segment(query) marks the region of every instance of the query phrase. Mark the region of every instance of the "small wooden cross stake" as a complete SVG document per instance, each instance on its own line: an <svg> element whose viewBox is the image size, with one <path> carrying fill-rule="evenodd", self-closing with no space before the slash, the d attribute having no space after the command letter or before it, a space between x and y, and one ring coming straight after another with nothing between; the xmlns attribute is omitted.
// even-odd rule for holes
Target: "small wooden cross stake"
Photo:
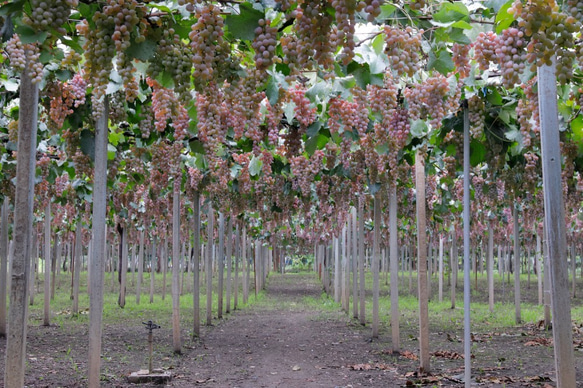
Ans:
<svg viewBox="0 0 583 388"><path fill-rule="evenodd" d="M147 321L149 322L142 322L145 326L148 331L149 356L149 373L152 374L152 368L153 348L153 330L158 328L159 330L160 326L156 324L151 320Z"/></svg>

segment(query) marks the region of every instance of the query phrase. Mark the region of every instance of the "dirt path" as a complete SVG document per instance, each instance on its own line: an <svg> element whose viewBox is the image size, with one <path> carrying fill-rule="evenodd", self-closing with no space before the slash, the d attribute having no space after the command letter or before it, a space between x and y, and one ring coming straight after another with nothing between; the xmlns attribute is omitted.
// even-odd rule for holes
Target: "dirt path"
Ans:
<svg viewBox="0 0 583 388"><path fill-rule="evenodd" d="M381 370L361 371L351 370L348 366L379 361L369 340L362 330L350 323L345 313L325 312L308 307L305 297L319 298L322 290L315 281L313 275L291 275L287 276L271 276L265 299L247 310L234 312L228 319L212 330L201 341L201 347L195 351L197 357L186 357L179 368L174 371L176 377L170 385L176 387L198 386L211 387L308 387L387 386L387 382L400 380L394 370Z"/></svg>

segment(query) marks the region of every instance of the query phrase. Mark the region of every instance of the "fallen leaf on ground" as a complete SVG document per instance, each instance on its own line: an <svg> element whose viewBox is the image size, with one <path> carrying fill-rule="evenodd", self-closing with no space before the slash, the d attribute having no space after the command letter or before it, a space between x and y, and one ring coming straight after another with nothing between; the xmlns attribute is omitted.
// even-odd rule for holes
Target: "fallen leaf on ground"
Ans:
<svg viewBox="0 0 583 388"><path fill-rule="evenodd" d="M301 370L301 367L298 365L296 365L292 367L293 372L294 371L298 371Z"/></svg>
<svg viewBox="0 0 583 388"><path fill-rule="evenodd" d="M408 359L413 360L418 360L418 356L409 351L404 351L400 352L400 355Z"/></svg>
<svg viewBox="0 0 583 388"><path fill-rule="evenodd" d="M433 352L432 355L436 357L439 357L453 360L464 359L464 355L460 354L460 353L444 350L438 350L440 351Z"/></svg>

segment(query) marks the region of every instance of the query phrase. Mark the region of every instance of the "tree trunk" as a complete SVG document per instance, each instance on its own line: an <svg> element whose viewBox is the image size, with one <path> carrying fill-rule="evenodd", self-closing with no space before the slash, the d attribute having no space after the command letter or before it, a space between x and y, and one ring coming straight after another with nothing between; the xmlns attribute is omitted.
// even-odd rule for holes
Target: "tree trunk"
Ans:
<svg viewBox="0 0 583 388"><path fill-rule="evenodd" d="M389 187L389 234L390 276L391 321L392 343L392 350L394 354L400 352L399 302L398 284L399 286L398 269L399 250L398 241L398 229L397 225L398 215L398 203L396 182L393 181Z"/></svg>
<svg viewBox="0 0 583 388"><path fill-rule="evenodd" d="M210 202L209 201L208 208L208 213L207 232L208 238L207 245L205 270L206 280L206 325L208 326L212 325L212 263L213 249L214 219L214 211Z"/></svg>
<svg viewBox="0 0 583 388"><path fill-rule="evenodd" d="M8 233L9 227L8 222L9 202L8 197L4 197L4 198L1 210L0 223L0 337L5 338L7 333L6 319L7 309L6 303L7 295L7 272L8 264L9 242Z"/></svg>
<svg viewBox="0 0 583 388"><path fill-rule="evenodd" d="M201 245L201 239L200 232L201 234L200 205L200 195L198 191L194 191L192 200L193 204L193 337L200 337L200 267Z"/></svg>
<svg viewBox="0 0 583 388"><path fill-rule="evenodd" d="M104 111L97 121L95 135L95 166L93 192L92 236L91 273L90 281L92 293L90 297L89 326L89 352L88 375L88 387L93 388L99 387L100 381L101 342L102 328L103 298L104 277L106 253L106 226L105 222L106 210L107 171L108 107L107 96L104 101Z"/></svg>
<svg viewBox="0 0 583 388"><path fill-rule="evenodd" d="M419 357L421 373L430 373L429 334L428 311L427 265L426 224L425 195L425 169L423 157L419 150L416 155L415 166L416 202L417 224L417 230L418 252L417 251L418 263L417 267L418 275L419 320L419 346L420 352Z"/></svg>
<svg viewBox="0 0 583 388"><path fill-rule="evenodd" d="M50 326L50 294L51 286L50 288L51 280L51 232L51 202L49 197L45 210L45 231L44 242L45 246L44 261L45 265L44 272L44 313L43 326Z"/></svg>
<svg viewBox="0 0 583 388"><path fill-rule="evenodd" d="M561 155L560 151L555 62L554 58L552 66L543 66L538 68L538 89L540 112L541 134L541 148L543 172L543 183L545 222L549 255L550 279L552 294L553 333L555 362L558 388L567 388L576 386L572 333L571 311L568 284L567 270L565 266L566 258L566 231L561 176Z"/></svg>
<svg viewBox="0 0 583 388"><path fill-rule="evenodd" d="M173 338L173 348L175 354L181 354L180 320L180 262L181 241L180 240L180 200L181 176L174 176L172 227L172 316Z"/></svg>

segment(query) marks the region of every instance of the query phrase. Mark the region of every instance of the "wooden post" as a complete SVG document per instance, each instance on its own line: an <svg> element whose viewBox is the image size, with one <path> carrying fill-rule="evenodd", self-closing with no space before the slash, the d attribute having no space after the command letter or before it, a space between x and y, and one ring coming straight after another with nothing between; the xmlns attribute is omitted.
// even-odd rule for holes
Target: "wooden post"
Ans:
<svg viewBox="0 0 583 388"><path fill-rule="evenodd" d="M7 308L6 304L7 290L7 277L9 245L8 231L9 229L8 221L9 201L7 197L4 197L1 212L0 223L0 337L6 337L7 331L6 320Z"/></svg>
<svg viewBox="0 0 583 388"><path fill-rule="evenodd" d="M45 231L44 242L45 246L44 259L45 266L44 271L44 313L43 326L50 326L50 300L51 258L51 198L48 198L46 207L45 208Z"/></svg>
<svg viewBox="0 0 583 388"><path fill-rule="evenodd" d="M180 276L180 254L181 250L180 231L180 201L181 179L181 174L174 177L173 199L172 228L172 308L173 346L174 353L181 354L180 320L180 286L179 282Z"/></svg>
<svg viewBox="0 0 583 388"><path fill-rule="evenodd" d="M398 232L397 225L398 215L397 211L398 207L397 192L396 182L392 182L389 187L389 235L390 277L391 321L392 343L392 350L394 354L400 352L400 338L399 315L399 302L398 285L399 281L398 274L398 255L399 251L398 242Z"/></svg>
<svg viewBox="0 0 583 388"><path fill-rule="evenodd" d="M470 309L470 297L471 293L470 276L471 263L470 252L471 241L470 238L470 224L471 220L470 215L470 162L469 117L467 101L465 99L463 116L464 122L464 137L463 168L464 172L463 189L463 222L464 254L464 352L465 388L471 388L471 354ZM476 276L476 290L477 288L477 266L474 264Z"/></svg>
<svg viewBox="0 0 583 388"><path fill-rule="evenodd" d="M373 317L372 330L372 338L378 338L379 330L379 276L380 250L380 240L381 218L381 210L380 191L374 195L374 203L373 207L374 215L374 225L373 248L373 255L371 264L373 276L373 300L372 313Z"/></svg>
<svg viewBox="0 0 583 388"><path fill-rule="evenodd" d="M422 152L418 150L415 159L416 208L417 220L417 243L418 248L417 252L418 262L417 268L418 276L419 319L419 346L420 352L419 357L421 373L430 373L429 334L428 301L427 274L427 263L426 220L425 197L425 166Z"/></svg>
<svg viewBox="0 0 583 388"><path fill-rule="evenodd" d="M223 305L224 295L223 291L224 287L224 271L225 233L225 229L224 214L221 212L219 212L219 237L217 257L218 275L218 307L217 318L222 320L223 314Z"/></svg>
<svg viewBox="0 0 583 388"><path fill-rule="evenodd" d="M487 275L488 285L489 305L489 309L492 314L494 311L494 275L493 271L494 265L494 261L493 257L494 249L492 221L488 221L488 250Z"/></svg>
<svg viewBox="0 0 583 388"><path fill-rule="evenodd" d="M513 222L514 230L513 228L514 240L514 290L515 312L515 323L520 325L521 321L521 305L520 298L521 300L520 287L520 274L521 270L520 261L521 254L520 249L519 224L518 213L518 205L516 202L513 207Z"/></svg>
<svg viewBox="0 0 583 388"><path fill-rule="evenodd" d="M360 309L359 314L359 318L360 324L364 326L366 324L365 315L365 286L364 263L365 259L364 238L364 198L359 198L358 211L358 260L359 282L359 307Z"/></svg>
<svg viewBox="0 0 583 388"><path fill-rule="evenodd" d="M225 312L230 314L231 306L231 298L232 284L231 280L232 274L233 240L233 215L230 215L227 223L226 244L227 275L226 282L226 301Z"/></svg>
<svg viewBox="0 0 583 388"><path fill-rule="evenodd" d="M143 273L144 259L145 229L141 229L139 236L139 240L138 263L138 275L136 287L136 304L140 304L141 289L141 285L143 281Z"/></svg>
<svg viewBox="0 0 583 388"><path fill-rule="evenodd" d="M105 96L103 110L97 121L95 131L95 166L93 192L92 237L91 272L90 280L92 292L90 297L89 318L89 350L88 383L89 388L100 387L101 338L102 334L103 294L106 253L106 206L107 172L108 114L108 100Z"/></svg>
<svg viewBox="0 0 583 388"><path fill-rule="evenodd" d="M352 265L352 282L353 314L353 318L358 318L358 254L358 250L357 245L358 241L357 232L357 219L356 208L352 207L351 212L351 229L352 239L351 237L352 249L351 261Z"/></svg>
<svg viewBox="0 0 583 388"><path fill-rule="evenodd" d="M208 208L208 216L207 231L208 239L207 243L206 260L205 268L206 282L206 325L211 327L212 323L212 263L213 249L214 219L214 211L210 202L209 201Z"/></svg>
<svg viewBox="0 0 583 388"><path fill-rule="evenodd" d="M558 388L568 388L576 386L571 321L571 313L566 262L566 232L561 176L561 158L559 140L559 130L555 65L555 59L550 67L546 65L538 67L538 91L540 112L541 134L541 148L542 160L545 221L549 259L552 300L553 331L555 362Z"/></svg>
<svg viewBox="0 0 583 388"><path fill-rule="evenodd" d="M193 337L200 337L200 256L201 252L200 219L200 195L198 190L194 190L192 202L193 202Z"/></svg>

